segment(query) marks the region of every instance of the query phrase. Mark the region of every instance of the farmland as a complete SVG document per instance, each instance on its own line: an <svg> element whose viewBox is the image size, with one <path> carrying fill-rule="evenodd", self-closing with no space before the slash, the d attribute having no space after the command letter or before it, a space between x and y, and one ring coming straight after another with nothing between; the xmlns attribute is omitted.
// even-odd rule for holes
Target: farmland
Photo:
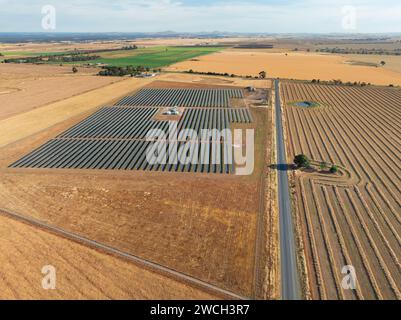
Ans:
<svg viewBox="0 0 401 320"><path fill-rule="evenodd" d="M326 54L319 54L311 52L296 52L290 51L272 52L268 50L232 49L228 49L223 51L201 57L194 61L186 61L175 64L167 68L167 70L174 71L187 71L192 70L196 72L213 72L234 74L244 76L248 75L257 76L261 70L266 71L269 77L274 78L307 80L318 79L329 81L335 79L339 79L345 82L363 82L387 86L391 84L396 85L401 85L401 74L399 73L401 62L401 57L384 57L381 59L376 56L374 61L379 64L381 60L389 60L388 66L378 68L369 66L359 65L352 65L347 61L355 59L357 60L374 59L362 56L362 58L356 57Z"/></svg>
<svg viewBox="0 0 401 320"><path fill-rule="evenodd" d="M189 296L195 299L217 299L221 297L209 294L180 282L119 259L97 251L80 244L6 217L0 216L0 258L2 262L0 288L0 299L185 299ZM43 266L51 262L58 269L58 290L42 290L40 284L43 276L41 270Z"/></svg>
<svg viewBox="0 0 401 320"><path fill-rule="evenodd" d="M313 170L297 171L293 172L294 187L298 227L305 246L309 279L308 286L313 299L401 299L401 266L399 261L401 254L401 222L400 218L401 192L400 161L401 157L400 142L401 137L400 124L401 91L378 88L354 88L339 86L325 86L285 81L282 85L282 95L285 113L287 134L288 162L292 164L295 154L304 153L316 163L324 162L339 165L340 171L336 176L325 171ZM345 290L341 287L342 268L347 265L354 266L358 280L357 291ZM319 103L318 108L302 108L295 105L295 101L309 101Z"/></svg>
<svg viewBox="0 0 401 320"><path fill-rule="evenodd" d="M89 133L88 129L95 129L84 125L94 115L101 116L105 112L116 112L137 115L143 112L156 112L163 107L124 106L120 105L101 108L94 110L87 107L86 111L53 123L46 130L36 131L16 143L9 144L1 149L0 170L0 202L2 208L27 215L33 218L153 262L241 295L249 296L266 294L265 272L275 272L264 265L268 257L263 253L257 253L257 243L261 242L264 249L265 243L257 230L264 198L261 180L265 173L263 163L270 132L268 124L271 120L264 108L238 107L236 101L234 105L215 107L188 106L183 108L185 122L207 126L198 120L207 116L211 119L228 118L228 126L247 117L252 122L243 125L256 127L256 147L255 172L250 176L221 175L192 173L180 174L157 171L87 170L56 169L48 167L40 169L24 168L7 168L9 164L52 140L83 139L81 135ZM218 89L226 90L231 88L200 84L199 80L205 81L206 77L178 75L183 82L173 82L166 77L148 88L190 88L200 93ZM134 96L139 89L134 87L140 82L144 85L154 80L148 79L128 79L116 85L126 88L131 86L136 91L129 96ZM128 121L124 123L125 130L131 130L132 137L141 137L135 134L135 121ZM108 135L104 120L98 124L106 131L99 130L95 135L103 138ZM152 278L145 278L142 294L148 297L147 286ZM102 94L112 96L117 94L111 89ZM277 290L273 281L269 287L272 293ZM202 297L203 292L194 292L193 297ZM263 90L268 81L260 81ZM132 144L131 137L122 143ZM127 296L117 290L116 296ZM180 297L166 293L165 297ZM138 284L133 281L132 286L137 289ZM184 283L183 294L189 284ZM61 296L72 296L67 291ZM260 275L257 282L255 272ZM110 125L118 123L109 120ZM76 268L82 267L77 261ZM262 268L260 272L255 263ZM187 290L189 299L192 294ZM217 78L212 81L223 81ZM251 81L242 85L250 85Z"/></svg>
<svg viewBox="0 0 401 320"><path fill-rule="evenodd" d="M167 66L179 62L220 51L224 48L216 47L173 47L159 46L157 47L151 47L141 48L134 50L120 50L100 52L95 53L101 58L88 61L76 62L67 62L64 64L85 64L89 63L94 64L106 64L110 66L122 67L123 66L142 66L152 68L158 68ZM42 55L55 55L66 54L66 52L61 52L47 53L41 52L36 54L31 52L7 52L5 54L6 58L13 57L30 57ZM48 62L58 64L61 62Z"/></svg>
<svg viewBox="0 0 401 320"><path fill-rule="evenodd" d="M117 78L105 78L95 76L97 69L89 68L79 68L79 74L73 74L70 67L50 66L20 65L0 64L0 97L1 101L0 114L0 120L33 110L57 101L63 100L92 90L101 88L121 80Z"/></svg>
<svg viewBox="0 0 401 320"><path fill-rule="evenodd" d="M167 66L179 62L216 52L222 49L218 47L209 47L211 48L203 47L155 47L151 48L147 48L135 50L134 53L128 51L126 56L122 55L105 57L90 62L95 63L100 63L107 64L111 66L125 66L129 65L138 66L143 66L153 68L158 68Z"/></svg>

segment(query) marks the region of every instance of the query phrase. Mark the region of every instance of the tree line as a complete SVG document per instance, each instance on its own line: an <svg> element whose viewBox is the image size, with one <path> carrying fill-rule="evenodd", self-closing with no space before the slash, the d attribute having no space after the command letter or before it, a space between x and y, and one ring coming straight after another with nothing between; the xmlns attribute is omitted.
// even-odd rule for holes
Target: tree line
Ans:
<svg viewBox="0 0 401 320"><path fill-rule="evenodd" d="M371 55L391 55L400 56L401 54L401 50L399 49L395 49L390 51L388 50L372 48L374 49L360 49L344 48L340 48L336 47L338 48L328 48L316 49L316 52L326 53L337 54L350 54Z"/></svg>
<svg viewBox="0 0 401 320"><path fill-rule="evenodd" d="M100 56L96 55L89 55L77 53L72 54L64 55L44 55L33 57L18 58L6 59L5 58L4 63L44 63L49 62L62 63L75 62L90 61L95 60L101 58Z"/></svg>
<svg viewBox="0 0 401 320"><path fill-rule="evenodd" d="M162 70L160 69L152 69L148 67L140 66L127 66L123 67L111 66L104 66L100 72L97 74L100 76L120 76L118 77L127 76L137 76L146 72L148 72L153 71L154 73L159 72Z"/></svg>

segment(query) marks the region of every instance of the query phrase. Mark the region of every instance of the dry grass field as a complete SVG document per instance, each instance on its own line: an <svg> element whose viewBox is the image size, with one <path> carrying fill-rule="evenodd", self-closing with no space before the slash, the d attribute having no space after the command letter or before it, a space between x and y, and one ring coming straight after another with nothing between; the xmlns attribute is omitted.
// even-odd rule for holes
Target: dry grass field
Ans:
<svg viewBox="0 0 401 320"><path fill-rule="evenodd" d="M40 107L51 103L69 98L122 80L120 78L102 77L95 76L96 69L80 68L78 74L73 74L71 67L7 64L0 64L0 96L1 100L0 113L0 120L14 116Z"/></svg>
<svg viewBox="0 0 401 320"><path fill-rule="evenodd" d="M66 99L55 102L41 107L6 119L0 120L1 133L0 138L0 147L30 136L31 135L74 117L82 115L83 113L92 112L97 108L111 103L136 90L153 81L155 79L145 79L127 78L127 79L110 84L104 87L100 88Z"/></svg>
<svg viewBox="0 0 401 320"><path fill-rule="evenodd" d="M345 55L342 57L348 61L364 63L371 64L375 64L379 66L380 67L378 68L383 68L388 70L397 72L401 74L401 56L390 55L386 56L380 55L358 55L353 54L349 55ZM381 61L384 61L386 64L382 67L380 65Z"/></svg>
<svg viewBox="0 0 401 320"><path fill-rule="evenodd" d="M218 299L220 298L159 274L152 272L128 262L99 252L85 246L8 218L0 216L0 258L1 262L0 275L0 299L189 299ZM42 267L50 264L56 268L56 290L42 290L42 280L44 276L41 272Z"/></svg>
<svg viewBox="0 0 401 320"><path fill-rule="evenodd" d="M201 57L195 60L182 62L171 66L166 70L177 71L187 71L191 69L197 72L207 72L232 73L243 76L248 75L257 76L261 70L265 70L269 77L289 79L311 80L316 79L327 80L340 79L344 82L351 81L363 82L387 86L390 84L397 85L401 85L401 74L394 69L384 68L376 68L367 66L353 65L346 62L352 58L338 55L322 54L302 52L294 52L282 53L274 52L272 53L267 50L259 50L229 49L221 52ZM397 57L399 60L401 65L401 57Z"/></svg>
<svg viewBox="0 0 401 320"><path fill-rule="evenodd" d="M250 177L144 172L121 172L116 171L8 169L9 164L84 118L94 110L95 106L125 90L134 91L154 80L129 79L59 103L64 105L56 106L48 118L33 130L31 121L22 122L25 132L15 140L16 131L5 138L0 154L0 207L35 218L47 223L81 235L210 283L244 296L263 295L265 289L254 286L264 286L265 273L269 271L262 262L264 270L260 272L261 281L255 284L255 259L257 253L256 242L265 240L258 238L258 222L263 211L264 187L261 183L266 173L264 165L268 130L268 115L266 109L253 109L252 113L258 125L256 140L257 163L255 173ZM189 288L177 289L177 295L170 295L168 285L161 289L161 297L177 298ZM153 282L150 277L144 280L143 296L150 295L146 290ZM192 85L199 86L207 77L192 77ZM65 110L72 105L83 109L67 115ZM169 75L159 77L166 86L175 86L166 82ZM202 297L200 291L193 295L188 291L187 298ZM36 109L38 118L45 109ZM264 262L266 258L263 252L258 257ZM267 81L259 81L258 85L267 86ZM29 111L21 116L33 118ZM76 269L81 271L81 265L77 262ZM270 292L275 292L276 288L269 287ZM182 81L188 77L179 75ZM7 126L12 126L12 122L7 122Z"/></svg>
<svg viewBox="0 0 401 320"><path fill-rule="evenodd" d="M286 119L288 142L288 161L291 162L295 154L304 153L315 161L323 161L340 166L340 172L336 175L323 172L294 172L298 219L300 219L308 264L310 290L314 299L401 299L401 217L401 179L400 175L401 153L400 144L401 92L397 90L314 85L301 83L285 82L282 86L282 95ZM355 266L358 283L357 291L342 290L341 281L344 276L340 272L345 265ZM321 103L321 107L311 108L301 108L289 104L295 101L308 101Z"/></svg>

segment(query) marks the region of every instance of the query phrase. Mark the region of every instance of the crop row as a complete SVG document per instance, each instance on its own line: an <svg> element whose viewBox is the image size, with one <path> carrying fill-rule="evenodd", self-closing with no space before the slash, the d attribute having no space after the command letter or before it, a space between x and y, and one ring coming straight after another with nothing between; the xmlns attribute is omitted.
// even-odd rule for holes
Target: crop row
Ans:
<svg viewBox="0 0 401 320"><path fill-rule="evenodd" d="M400 148L396 142L400 136L400 130L396 125L399 121L399 92L379 89L372 90L327 86L285 83L282 92L285 103L296 101L320 101L324 107L315 109L303 109L287 106L286 117L290 134L289 145L292 155L303 152L317 160L328 161L342 165L358 177L359 182L357 187L350 182L349 188L339 188L340 183L331 190L334 194L329 193L326 187L316 188L316 184L325 184L322 179L305 176L296 183L301 191L299 207L306 218L305 229L308 233L309 256L313 263L311 279L316 279L314 286L315 296L349 298L348 292L342 292L338 285L339 275L337 269L332 269L333 261L337 266L347 263L364 270L359 270L361 282L361 291L357 293L357 298L400 298L400 289L401 267L398 254L400 241L399 232L400 220L397 212L399 207L400 177L396 174L399 170ZM316 252L316 242L325 244L325 255ZM325 229L329 236L316 232L319 228ZM331 260L330 266L323 263L327 260ZM311 191L314 198L306 197ZM312 219L316 211L318 219ZM365 188L368 193L363 193L361 188Z"/></svg>

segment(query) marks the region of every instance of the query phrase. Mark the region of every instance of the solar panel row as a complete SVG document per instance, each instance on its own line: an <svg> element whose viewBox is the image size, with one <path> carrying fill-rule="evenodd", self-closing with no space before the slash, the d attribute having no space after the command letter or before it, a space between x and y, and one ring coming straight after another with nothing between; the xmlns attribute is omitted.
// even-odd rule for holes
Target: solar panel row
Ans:
<svg viewBox="0 0 401 320"><path fill-rule="evenodd" d="M135 95L126 97L116 104L120 106L146 106L163 107L161 106L170 107L174 106L183 107L206 107L227 108L231 107L230 101L234 98L239 99L243 98L243 91L239 89L142 89Z"/></svg>
<svg viewBox="0 0 401 320"><path fill-rule="evenodd" d="M44 168L89 169L142 170L185 172L216 173L226 174L233 173L233 166L229 155L233 150L230 151L226 145L218 142L212 142L203 144L199 143L195 143L187 144L187 152L185 152L184 146L185 142L178 142L170 144L166 143L157 156L162 158L166 157L164 161L155 162L154 164L148 162L146 155L149 148L157 146L161 147L160 143L141 140L88 140L74 139L70 140L58 139L53 139L42 146L34 152L26 156L12 165L12 167L25 168ZM170 145L177 148L178 154L176 157L169 158L169 149ZM188 165L176 160L184 159L181 157L189 157L191 161ZM213 161L213 154L218 159L220 156L220 161ZM180 149L182 154L179 153Z"/></svg>

